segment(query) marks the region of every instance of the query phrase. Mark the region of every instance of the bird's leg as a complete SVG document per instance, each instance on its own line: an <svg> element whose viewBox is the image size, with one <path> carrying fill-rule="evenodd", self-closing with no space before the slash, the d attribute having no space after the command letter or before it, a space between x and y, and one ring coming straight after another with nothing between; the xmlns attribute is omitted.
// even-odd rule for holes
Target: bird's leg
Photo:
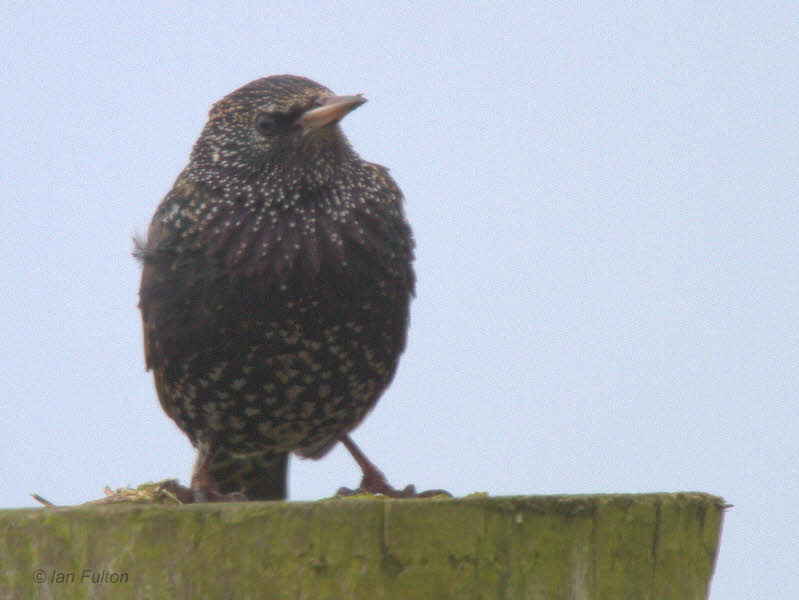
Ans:
<svg viewBox="0 0 799 600"><path fill-rule="evenodd" d="M208 466L211 460L212 453L201 444L191 477L190 487L195 497L195 502L208 502L212 496L216 496L221 495L218 490L216 482L209 472Z"/></svg>
<svg viewBox="0 0 799 600"><path fill-rule="evenodd" d="M190 487L183 486L176 480L170 480L163 483L160 488L172 494L183 503L227 502L247 501L246 495L236 492L224 494L219 491L217 484L210 472L208 466L214 453L201 444L192 474Z"/></svg>
<svg viewBox="0 0 799 600"><path fill-rule="evenodd" d="M247 497L243 494L239 492L232 492L224 494L220 492L218 487L217 482L209 470L209 466L214 456L214 451L210 450L202 445L201 445L192 475L190 487L195 498L195 502L224 502L247 501Z"/></svg>
<svg viewBox="0 0 799 600"><path fill-rule="evenodd" d="M362 470L363 476L358 490L350 490L346 488L339 489L337 495L352 495L363 492L383 495L394 498L407 498L428 497L438 495L452 495L442 490L433 490L417 493L414 485L410 484L401 490L394 489L387 481L384 474L367 458L351 438L345 434L340 440Z"/></svg>
<svg viewBox="0 0 799 600"><path fill-rule="evenodd" d="M416 495L415 489L412 484L408 485L404 490L397 490L389 485L384 475L363 453L357 445L348 435L344 435L340 441L350 453L361 469L363 474L359 489L354 492L364 491L376 494L381 494L392 497L411 497Z"/></svg>

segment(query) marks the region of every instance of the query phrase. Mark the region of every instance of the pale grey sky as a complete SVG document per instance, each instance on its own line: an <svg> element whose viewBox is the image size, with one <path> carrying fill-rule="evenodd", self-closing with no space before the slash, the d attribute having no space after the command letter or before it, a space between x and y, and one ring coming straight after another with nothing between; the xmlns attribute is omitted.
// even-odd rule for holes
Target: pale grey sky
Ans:
<svg viewBox="0 0 799 600"><path fill-rule="evenodd" d="M410 342L393 385L354 437L397 486L444 487L455 493L521 494L700 490L722 495L735 506L727 515L712 598L799 598L799 423L798 192L799 18L795 3L677 2L519 4L442 2L402 9L375 3L195 3L190 7L41 3L0 7L2 67L0 74L1 204L0 381L0 507L33 506L30 491L64 504L101 497L102 489L169 477L188 478L194 450L159 407L150 374L144 372L137 294L139 269L130 255L132 233L141 232L181 168L213 102L251 79L282 72L308 76L343 94L362 92L370 102L344 120L344 130L362 157L388 166L404 192L417 240L418 297L413 305ZM293 499L317 499L358 481L358 470L343 450L337 450L320 462L292 460L289 492Z"/></svg>

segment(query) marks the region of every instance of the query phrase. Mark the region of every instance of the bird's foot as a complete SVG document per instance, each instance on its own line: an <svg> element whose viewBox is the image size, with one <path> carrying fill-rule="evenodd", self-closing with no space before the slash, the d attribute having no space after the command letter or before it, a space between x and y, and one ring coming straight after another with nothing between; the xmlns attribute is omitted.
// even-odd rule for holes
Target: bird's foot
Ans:
<svg viewBox="0 0 799 600"><path fill-rule="evenodd" d="M209 469L214 453L205 445L200 445L197 459L195 463L191 478L190 487L186 488L174 480L174 485L177 492L176 496L182 501L189 503L230 502L239 502L249 500L244 494L237 492L222 493Z"/></svg>
<svg viewBox="0 0 799 600"><path fill-rule="evenodd" d="M175 479L165 480L159 487L157 492L161 493L165 493L173 496L182 504L194 503L195 501L191 488L182 485Z"/></svg>
<svg viewBox="0 0 799 600"><path fill-rule="evenodd" d="M344 435L340 440L347 449L361 468L363 475L359 488L355 490L342 487L336 493L340 496L351 496L365 493L378 494L393 498L423 498L443 495L452 497L451 494L443 490L429 490L422 492L417 492L414 485L410 484L401 490L392 487L387 481L384 474L364 455L360 449L348 435Z"/></svg>
<svg viewBox="0 0 799 600"><path fill-rule="evenodd" d="M172 495L179 501L184 504L218 502L241 502L248 501L248 498L243 494L239 492L233 492L224 494L215 489L208 487L188 487L181 484L176 480L168 480L161 484L159 491L163 491Z"/></svg>
<svg viewBox="0 0 799 600"><path fill-rule="evenodd" d="M438 496L443 496L452 497L452 494L444 490L436 489L417 492L415 487L412 483L400 490L394 488L384 481L383 484L375 486L364 486L362 481L361 486L355 490L346 487L342 487L337 490L336 495L344 497L354 496L362 494L384 495L384 496L397 499L422 498L428 498Z"/></svg>
<svg viewBox="0 0 799 600"><path fill-rule="evenodd" d="M234 492L224 493L214 490L192 490L195 498L195 502L246 502L250 500L242 492Z"/></svg>

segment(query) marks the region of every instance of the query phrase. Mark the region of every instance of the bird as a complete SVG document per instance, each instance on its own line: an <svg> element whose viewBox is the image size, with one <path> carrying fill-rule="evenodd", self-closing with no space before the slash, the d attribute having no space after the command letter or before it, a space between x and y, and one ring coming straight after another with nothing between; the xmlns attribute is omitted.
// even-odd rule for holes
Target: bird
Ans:
<svg viewBox="0 0 799 600"><path fill-rule="evenodd" d="M134 254L142 264L139 303L142 318L146 369L152 371L160 406L198 450L189 488L179 486L184 496L195 501L286 499L288 458L292 453L305 458L321 458L340 440L359 459L349 434L368 414L391 382L408 339L410 305L415 293L414 238L405 213L403 194L385 167L361 159L340 128L340 120L367 101L362 95L337 95L323 85L297 75L274 75L249 82L214 103L186 165L154 213L145 239L135 239ZM383 477L373 465L363 458L364 480Z"/></svg>

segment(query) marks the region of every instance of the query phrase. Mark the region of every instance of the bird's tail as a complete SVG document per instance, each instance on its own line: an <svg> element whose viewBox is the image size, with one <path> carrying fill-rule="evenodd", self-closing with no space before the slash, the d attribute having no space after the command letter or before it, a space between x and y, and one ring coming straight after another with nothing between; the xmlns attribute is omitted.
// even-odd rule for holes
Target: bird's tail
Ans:
<svg viewBox="0 0 799 600"><path fill-rule="evenodd" d="M244 494L248 500L281 500L286 498L287 492L287 476L288 454L254 454L243 457L235 455L221 449L216 449L206 464L208 474L212 479L220 493L225 494L240 492Z"/></svg>

